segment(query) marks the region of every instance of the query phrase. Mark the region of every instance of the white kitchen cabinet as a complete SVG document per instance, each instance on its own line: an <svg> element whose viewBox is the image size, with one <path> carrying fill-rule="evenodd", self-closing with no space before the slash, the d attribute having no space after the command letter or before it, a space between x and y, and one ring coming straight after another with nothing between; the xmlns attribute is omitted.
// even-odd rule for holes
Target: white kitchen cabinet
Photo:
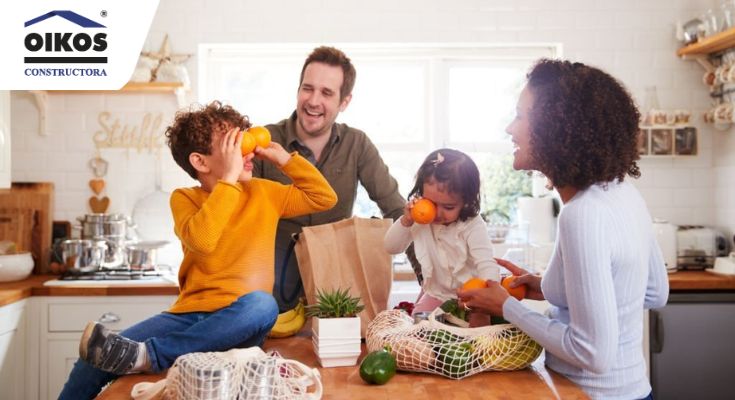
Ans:
<svg viewBox="0 0 735 400"><path fill-rule="evenodd" d="M0 91L0 188L10 188L11 182L11 129L10 100L10 91Z"/></svg>
<svg viewBox="0 0 735 400"><path fill-rule="evenodd" d="M25 375L27 351L26 342L26 299L4 306L0 307L0 400L16 400L25 399Z"/></svg>
<svg viewBox="0 0 735 400"><path fill-rule="evenodd" d="M39 359L39 372L38 377L39 399L56 399L65 383L78 356L79 339L87 322L94 320L101 322L114 331L119 331L156 314L168 309L175 300L176 296L78 296L73 297L39 297L37 305L39 316L40 345L38 353Z"/></svg>

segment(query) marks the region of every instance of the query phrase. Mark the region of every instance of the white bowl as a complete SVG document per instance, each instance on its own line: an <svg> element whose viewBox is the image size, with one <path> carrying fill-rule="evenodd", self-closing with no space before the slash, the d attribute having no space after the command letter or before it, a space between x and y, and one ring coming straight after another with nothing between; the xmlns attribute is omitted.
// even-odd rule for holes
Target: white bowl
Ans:
<svg viewBox="0 0 735 400"><path fill-rule="evenodd" d="M29 251L24 253L0 255L0 282L6 282L22 280L26 278L31 274L34 265L34 261Z"/></svg>

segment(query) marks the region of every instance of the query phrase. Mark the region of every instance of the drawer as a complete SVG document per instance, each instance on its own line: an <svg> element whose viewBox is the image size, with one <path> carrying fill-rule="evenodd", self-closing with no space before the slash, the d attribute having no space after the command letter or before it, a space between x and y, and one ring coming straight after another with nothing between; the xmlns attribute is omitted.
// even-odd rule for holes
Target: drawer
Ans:
<svg viewBox="0 0 735 400"><path fill-rule="evenodd" d="M48 332L81 332L89 321L97 321L102 323L108 328L115 331L119 331L168 309L173 301L160 300L144 302L124 301L97 303L99 302L61 303L54 303L48 304Z"/></svg>

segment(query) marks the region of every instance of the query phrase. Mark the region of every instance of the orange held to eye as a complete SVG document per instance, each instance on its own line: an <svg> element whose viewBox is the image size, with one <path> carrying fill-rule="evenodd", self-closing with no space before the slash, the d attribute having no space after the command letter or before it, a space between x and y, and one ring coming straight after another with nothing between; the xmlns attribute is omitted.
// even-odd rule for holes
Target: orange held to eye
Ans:
<svg viewBox="0 0 735 400"><path fill-rule="evenodd" d="M518 276L506 276L501 281L501 286L506 289L510 295L514 297L519 300L521 300L526 297L527 288L526 284L511 288L510 285Z"/></svg>
<svg viewBox="0 0 735 400"><path fill-rule="evenodd" d="M257 144L256 139L250 132L244 131L242 135L241 150L243 155L246 155L254 151Z"/></svg>
<svg viewBox="0 0 735 400"><path fill-rule="evenodd" d="M436 207L433 202L425 198L421 198L415 202L410 210L411 218L416 222L420 224L426 224L430 223L435 219L436 215Z"/></svg>
<svg viewBox="0 0 735 400"><path fill-rule="evenodd" d="M271 135L268 129L262 126L252 126L246 131L253 135L258 146L263 147L263 148L268 147L271 141Z"/></svg>
<svg viewBox="0 0 735 400"><path fill-rule="evenodd" d="M462 285L461 289L464 290L477 289L484 288L488 287L486 281L480 278L474 277L468 280Z"/></svg>

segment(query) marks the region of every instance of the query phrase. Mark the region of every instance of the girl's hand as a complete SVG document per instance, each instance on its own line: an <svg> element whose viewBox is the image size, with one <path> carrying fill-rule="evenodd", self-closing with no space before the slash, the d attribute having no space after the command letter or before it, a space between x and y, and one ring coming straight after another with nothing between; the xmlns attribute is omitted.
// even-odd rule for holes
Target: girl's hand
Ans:
<svg viewBox="0 0 735 400"><path fill-rule="evenodd" d="M516 287L523 284L527 286L526 298L534 300L544 300L545 298L541 290L541 277L538 275L530 273L524 269L517 266L510 261L498 258L495 258L496 262L501 266L510 271L513 275L518 277L509 285L512 287Z"/></svg>
<svg viewBox="0 0 735 400"><path fill-rule="evenodd" d="M488 287L486 288L463 290L459 289L457 292L459 305L460 307L465 306L473 310L496 316L503 316L503 312L502 308L504 303L510 296L508 292L497 282L489 279L487 282Z"/></svg>
<svg viewBox="0 0 735 400"><path fill-rule="evenodd" d="M421 197L417 196L414 196L407 202L405 206L403 215L400 220L402 225L405 227L409 227L413 225L414 221L411 215L411 209L414 205L416 201Z"/></svg>
<svg viewBox="0 0 735 400"><path fill-rule="evenodd" d="M243 157L241 151L242 134L240 129L236 127L228 131L224 135L220 135L214 142L212 153L215 159L219 159L222 165L222 176L218 178L231 183L236 183L243 170Z"/></svg>
<svg viewBox="0 0 735 400"><path fill-rule="evenodd" d="M279 143L272 141L271 142L268 147L262 148L264 147L257 146L254 152L258 158L270 161L278 167L282 167L290 160L291 156Z"/></svg>

